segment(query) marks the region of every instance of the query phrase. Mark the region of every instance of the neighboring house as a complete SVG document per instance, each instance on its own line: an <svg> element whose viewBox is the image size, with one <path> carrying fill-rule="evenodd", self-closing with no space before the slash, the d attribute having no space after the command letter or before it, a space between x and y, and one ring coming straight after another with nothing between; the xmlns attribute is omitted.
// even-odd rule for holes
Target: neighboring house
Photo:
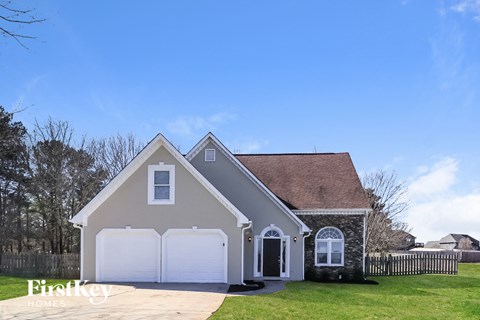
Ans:
<svg viewBox="0 0 480 320"><path fill-rule="evenodd" d="M427 243L425 244L423 248L426 249L441 249L441 247L439 241L427 241Z"/></svg>
<svg viewBox="0 0 480 320"><path fill-rule="evenodd" d="M197 282L243 283L245 279L252 280L272 279L303 280L306 269L317 273L352 274L364 269L365 218L368 211L368 203L350 157L347 153L320 154L234 155L210 132L184 157L162 134L156 137L89 203L70 221L81 230L81 279L94 281Z"/></svg>
<svg viewBox="0 0 480 320"><path fill-rule="evenodd" d="M472 237L466 234L449 234L437 241L429 241L425 244L424 249L446 250L480 250L479 245L479 241Z"/></svg>
<svg viewBox="0 0 480 320"><path fill-rule="evenodd" d="M399 244L396 249L399 250L409 250L416 247L416 242L415 244L416 237L409 233L403 230L395 230L396 234L395 237L399 239Z"/></svg>
<svg viewBox="0 0 480 320"><path fill-rule="evenodd" d="M449 234L444 237L440 239L439 244L442 249L451 250L457 249L460 250L479 250L479 241L470 236L466 234Z"/></svg>

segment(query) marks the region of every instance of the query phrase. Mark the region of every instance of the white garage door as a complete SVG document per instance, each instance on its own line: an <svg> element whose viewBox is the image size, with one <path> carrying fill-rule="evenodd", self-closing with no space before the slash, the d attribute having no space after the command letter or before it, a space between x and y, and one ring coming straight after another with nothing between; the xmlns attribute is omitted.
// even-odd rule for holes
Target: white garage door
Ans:
<svg viewBox="0 0 480 320"><path fill-rule="evenodd" d="M160 282L160 236L154 229L103 229L96 237L97 242L96 247L97 251L96 256L96 277L97 281L129 282Z"/></svg>
<svg viewBox="0 0 480 320"><path fill-rule="evenodd" d="M170 229L163 235L162 261L163 265L163 282L192 282L215 283L223 283L227 282L227 250L228 246L226 234L220 230L200 229L196 230L190 229Z"/></svg>

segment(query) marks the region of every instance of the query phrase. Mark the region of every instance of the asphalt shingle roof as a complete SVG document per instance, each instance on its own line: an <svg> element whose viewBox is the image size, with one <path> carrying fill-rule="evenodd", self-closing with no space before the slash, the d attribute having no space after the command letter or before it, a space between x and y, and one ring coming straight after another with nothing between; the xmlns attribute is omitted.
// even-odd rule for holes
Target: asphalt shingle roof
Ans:
<svg viewBox="0 0 480 320"><path fill-rule="evenodd" d="M310 154L250 154L246 155L240 154L234 156L245 166L264 184L291 209L338 209L369 208L367 200L356 171L348 153L314 153Z"/></svg>

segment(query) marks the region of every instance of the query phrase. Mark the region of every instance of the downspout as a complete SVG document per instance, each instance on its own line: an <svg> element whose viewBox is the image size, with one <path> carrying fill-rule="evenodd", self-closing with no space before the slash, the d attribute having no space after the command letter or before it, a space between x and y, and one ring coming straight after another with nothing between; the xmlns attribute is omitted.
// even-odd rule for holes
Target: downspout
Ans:
<svg viewBox="0 0 480 320"><path fill-rule="evenodd" d="M305 280L305 239L311 235L312 231L311 229L308 233L303 235L302 253L302 280Z"/></svg>
<svg viewBox="0 0 480 320"><path fill-rule="evenodd" d="M366 210L364 216L363 236L363 273L365 278L365 273L366 253L366 231L367 217L370 211L371 210Z"/></svg>
<svg viewBox="0 0 480 320"><path fill-rule="evenodd" d="M80 233L81 237L80 242L80 280L83 281L84 281L84 274L83 276L84 268L84 227L75 223L73 225L74 228L80 229Z"/></svg>
<svg viewBox="0 0 480 320"><path fill-rule="evenodd" d="M245 236L245 230L250 229L252 226L252 221L249 221L246 227L242 228L241 233L242 242L241 243L241 283L242 285L246 285L246 283L244 281L244 262L245 258L244 254Z"/></svg>

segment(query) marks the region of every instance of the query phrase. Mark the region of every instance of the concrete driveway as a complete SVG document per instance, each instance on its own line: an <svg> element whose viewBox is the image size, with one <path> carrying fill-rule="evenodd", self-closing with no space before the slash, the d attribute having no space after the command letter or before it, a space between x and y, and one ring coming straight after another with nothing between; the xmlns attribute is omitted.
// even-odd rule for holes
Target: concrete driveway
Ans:
<svg viewBox="0 0 480 320"><path fill-rule="evenodd" d="M13 319L17 320L36 319L122 319L129 320L142 319L206 319L221 306L226 296L228 285L224 284L177 284L133 283L131 284L105 284L112 285L111 290L105 302L95 305L90 302L88 297L44 296L35 295L0 301L0 319L5 320ZM95 289L95 284L86 284L85 290ZM97 298L92 302L97 303L102 301L103 299Z"/></svg>

